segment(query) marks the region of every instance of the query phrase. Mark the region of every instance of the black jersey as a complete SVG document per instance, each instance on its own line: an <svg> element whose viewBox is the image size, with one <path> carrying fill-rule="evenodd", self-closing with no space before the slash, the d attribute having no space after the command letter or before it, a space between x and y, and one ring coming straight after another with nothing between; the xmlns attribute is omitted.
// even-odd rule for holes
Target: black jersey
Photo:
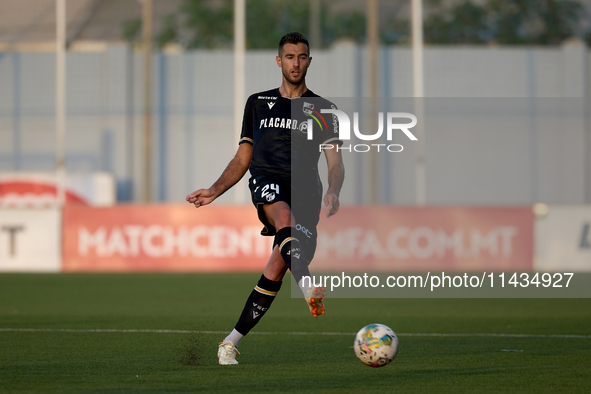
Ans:
<svg viewBox="0 0 591 394"><path fill-rule="evenodd" d="M308 90L300 97L291 99L282 97L277 88L252 95L247 100L244 113L240 143L249 143L253 145L252 159L249 168L252 177L263 176L272 176L297 188L303 187L315 189L321 186L318 174L318 162L320 155L320 144L341 143L338 139L338 123L332 114L321 114L321 109L337 109L333 104ZM313 140L308 139L309 124L313 125Z"/></svg>

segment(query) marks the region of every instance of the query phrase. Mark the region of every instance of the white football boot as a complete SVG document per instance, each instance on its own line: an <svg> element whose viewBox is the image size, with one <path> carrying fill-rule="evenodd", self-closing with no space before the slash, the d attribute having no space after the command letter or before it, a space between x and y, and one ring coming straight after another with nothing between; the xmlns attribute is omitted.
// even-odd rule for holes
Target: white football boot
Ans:
<svg viewBox="0 0 591 394"><path fill-rule="evenodd" d="M236 359L236 353L241 354L237 350L233 343L229 341L220 342L218 350L218 359L220 365L235 365L239 363Z"/></svg>

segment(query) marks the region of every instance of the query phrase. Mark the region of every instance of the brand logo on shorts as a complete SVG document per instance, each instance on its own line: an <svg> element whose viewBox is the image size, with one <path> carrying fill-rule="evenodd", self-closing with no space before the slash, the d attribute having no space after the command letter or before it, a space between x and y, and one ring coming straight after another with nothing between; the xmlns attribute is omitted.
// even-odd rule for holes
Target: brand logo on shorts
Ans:
<svg viewBox="0 0 591 394"><path fill-rule="evenodd" d="M271 202L272 201L274 200L276 196L275 193L268 193L266 196L267 201Z"/></svg>

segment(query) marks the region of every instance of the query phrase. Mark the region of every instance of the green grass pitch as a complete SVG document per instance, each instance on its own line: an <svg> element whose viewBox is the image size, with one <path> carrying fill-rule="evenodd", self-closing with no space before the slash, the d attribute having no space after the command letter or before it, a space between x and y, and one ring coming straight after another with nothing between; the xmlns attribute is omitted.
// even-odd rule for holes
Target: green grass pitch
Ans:
<svg viewBox="0 0 591 394"><path fill-rule="evenodd" d="M330 299L326 301L327 315L316 319L311 317L303 299L291 299L288 282L263 320L241 343L238 366L218 366L216 355L218 343L233 326L259 274L50 274L44 275L4 274L0 276L0 393L50 393L313 392L318 393L377 392L591 392L591 299ZM399 334L400 346L398 356L390 365L380 368L369 368L356 359L352 351L353 334L368 323L384 323Z"/></svg>

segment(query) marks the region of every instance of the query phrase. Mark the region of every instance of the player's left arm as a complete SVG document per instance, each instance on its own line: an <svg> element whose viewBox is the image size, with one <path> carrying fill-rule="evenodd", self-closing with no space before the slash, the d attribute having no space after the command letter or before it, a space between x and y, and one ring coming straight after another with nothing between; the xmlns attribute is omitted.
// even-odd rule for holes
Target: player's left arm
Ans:
<svg viewBox="0 0 591 394"><path fill-rule="evenodd" d="M329 187L324 197L324 203L328 210L326 217L329 217L337 213L340 207L339 198L345 175L345 170L341 153L336 149L339 145L337 142L333 144L333 149L323 149L326 157L328 169L328 181Z"/></svg>

